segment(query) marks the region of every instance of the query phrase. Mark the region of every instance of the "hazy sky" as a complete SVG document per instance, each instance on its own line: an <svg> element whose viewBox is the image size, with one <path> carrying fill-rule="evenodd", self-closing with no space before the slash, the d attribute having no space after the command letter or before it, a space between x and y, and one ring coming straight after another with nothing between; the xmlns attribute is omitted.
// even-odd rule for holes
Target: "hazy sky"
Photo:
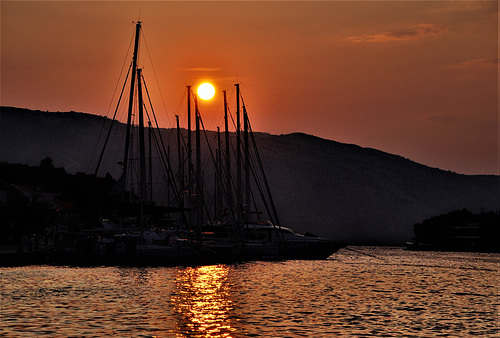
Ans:
<svg viewBox="0 0 500 338"><path fill-rule="evenodd" d="M1 0L1 105L53 111L77 111L103 115L112 114L111 102L124 64L128 66L127 52L135 29L133 21L140 19L143 23L143 42L140 60L163 127L172 127L173 116L178 113L185 122L185 85L195 86L205 79L213 82L218 93L226 89L234 107L234 83L239 82L255 130L277 134L303 132L329 139L378 149L403 156L424 164L465 174L498 174L499 123L498 118L498 1L383 1L268 2L64 1L9 1ZM212 103L200 103L200 109L209 130L222 124L222 99L220 94Z"/></svg>

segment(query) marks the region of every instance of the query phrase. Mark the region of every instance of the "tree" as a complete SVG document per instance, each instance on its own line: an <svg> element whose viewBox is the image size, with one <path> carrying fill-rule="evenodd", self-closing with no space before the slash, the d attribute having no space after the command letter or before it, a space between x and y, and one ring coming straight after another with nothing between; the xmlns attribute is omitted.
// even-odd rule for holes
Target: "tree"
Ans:
<svg viewBox="0 0 500 338"><path fill-rule="evenodd" d="M40 163L39 167L43 169L53 169L55 168L53 162L53 160L49 157L45 157L47 158L42 159Z"/></svg>

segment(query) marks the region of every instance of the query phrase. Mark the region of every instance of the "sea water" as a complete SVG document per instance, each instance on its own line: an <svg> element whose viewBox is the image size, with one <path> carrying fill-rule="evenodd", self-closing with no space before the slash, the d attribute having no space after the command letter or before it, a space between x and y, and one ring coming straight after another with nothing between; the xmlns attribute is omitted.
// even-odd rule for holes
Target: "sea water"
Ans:
<svg viewBox="0 0 500 338"><path fill-rule="evenodd" d="M323 261L248 262L240 264L166 268L136 268L102 267L89 268L36 266L0 269L0 336L5 337L217 337L240 337L244 336L267 337L402 336L435 337L478 336L491 337L500 335L498 284L499 254L431 252L413 252L398 248L374 247L347 247Z"/></svg>

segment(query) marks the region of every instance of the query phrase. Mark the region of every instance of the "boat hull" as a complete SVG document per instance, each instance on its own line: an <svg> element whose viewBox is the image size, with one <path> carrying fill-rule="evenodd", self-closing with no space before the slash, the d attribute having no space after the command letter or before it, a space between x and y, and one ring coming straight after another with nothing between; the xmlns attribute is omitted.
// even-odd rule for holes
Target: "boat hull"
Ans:
<svg viewBox="0 0 500 338"><path fill-rule="evenodd" d="M0 266L18 266L35 265L78 266L186 266L208 264L215 261L210 252L204 252L204 250L190 247L184 248L170 248L168 247L161 250L139 251L132 253L89 253L73 251L64 251L52 250L40 252L18 253L10 253L0 255Z"/></svg>
<svg viewBox="0 0 500 338"><path fill-rule="evenodd" d="M167 247L137 251L132 253L106 253L84 252L65 250L52 250L17 253L5 253L0 256L0 266L52 265L77 266L192 266L225 263L231 263L262 260L266 261L287 260L322 260L326 259L341 248L346 246L346 242L323 241L325 242L287 242L247 243L243 244L235 242L219 243L207 243L200 247Z"/></svg>
<svg viewBox="0 0 500 338"><path fill-rule="evenodd" d="M222 261L243 261L266 260L325 260L341 248L346 246L346 242L326 241L318 242L304 241L302 242L282 242L246 243L242 244L236 243L216 244L218 243L211 244L207 243L206 248L216 253L217 257Z"/></svg>

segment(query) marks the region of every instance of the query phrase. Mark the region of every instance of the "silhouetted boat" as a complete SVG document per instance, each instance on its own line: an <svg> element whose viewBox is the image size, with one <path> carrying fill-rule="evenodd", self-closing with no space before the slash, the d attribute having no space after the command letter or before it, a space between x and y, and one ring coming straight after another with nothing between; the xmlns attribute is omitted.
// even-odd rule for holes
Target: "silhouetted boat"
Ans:
<svg viewBox="0 0 500 338"><path fill-rule="evenodd" d="M210 235L205 235L203 244L206 248L218 253L221 259L228 261L233 260L286 260L290 259L307 260L319 260L327 258L341 248L346 246L345 242L332 241L310 234L299 234L288 228L284 227L277 227L268 221L250 224L245 224L244 236L245 240L241 241L228 239L228 236L223 235L228 229L218 224Z"/></svg>
<svg viewBox="0 0 500 338"><path fill-rule="evenodd" d="M177 118L177 141L178 169L175 174L158 125L151 127L156 118L142 74L142 69L137 66L141 22L136 22L133 58L115 111L114 122L127 81L130 75L130 85L126 131L121 175L113 192L120 196L119 210L109 214L117 216L113 222L103 218L98 226L71 231L58 231L53 246L42 251L13 254L6 258L13 264L119 265L190 265L257 260L306 259L326 259L347 243L327 240L310 234L303 235L281 226L251 128L246 109L239 88L236 83L236 154L232 157L226 94L224 90L225 140L225 152L222 151L222 143L219 131L216 157L207 139L214 166L215 180L203 180L203 170L201 156L201 134L204 129L196 98L188 85L187 105L188 115L187 146L183 147L181 132ZM152 144L154 142L173 198L169 206L158 206L153 202L152 185ZM191 100L195 102L195 161L192 160ZM138 179L138 194L126 188L132 171ZM99 157L95 172L97 176L113 126L112 122L106 138L105 144ZM213 209L208 211L207 203L209 187L217 191L212 198ZM138 149L138 160L131 158L131 149ZM263 218L258 208L266 209L267 217ZM241 115L243 115L243 137L241 137ZM146 155L146 142L149 147L149 159ZM148 99L143 99L143 86ZM132 170L132 161L138 166ZM236 173L232 172L231 167L236 167ZM149 142L145 141L148 130ZM150 107L146 108L145 102L149 102ZM132 141L138 141L133 148ZM137 119L137 127L132 123ZM146 127L146 115L149 120ZM138 136L133 135L136 129Z"/></svg>
<svg viewBox="0 0 500 338"><path fill-rule="evenodd" d="M218 148L213 159L216 169L216 192L223 197L214 196L214 215L205 220L203 210L196 210L197 224L202 224L199 235L204 248L215 252L220 259L226 261L298 259L326 259L341 248L346 246L346 242L332 241L310 234L303 235L281 225L251 127L246 108L240 92L239 84L236 84L236 134L235 157L236 175L231 170L232 166L228 125L228 113L226 95L224 90L225 132L225 154L221 152L222 146L220 132L218 134ZM196 146L196 165L197 179L202 176L201 158L199 143L201 129L203 125L196 101L195 102L197 148ZM198 200L195 204L199 206L205 204L202 200L203 192L198 183L195 193ZM262 218L258 207L266 210L268 218ZM241 137L240 119L243 115L243 137ZM224 157L225 165L221 162ZM260 204L255 200L260 199ZM226 211L224 216L222 209Z"/></svg>

